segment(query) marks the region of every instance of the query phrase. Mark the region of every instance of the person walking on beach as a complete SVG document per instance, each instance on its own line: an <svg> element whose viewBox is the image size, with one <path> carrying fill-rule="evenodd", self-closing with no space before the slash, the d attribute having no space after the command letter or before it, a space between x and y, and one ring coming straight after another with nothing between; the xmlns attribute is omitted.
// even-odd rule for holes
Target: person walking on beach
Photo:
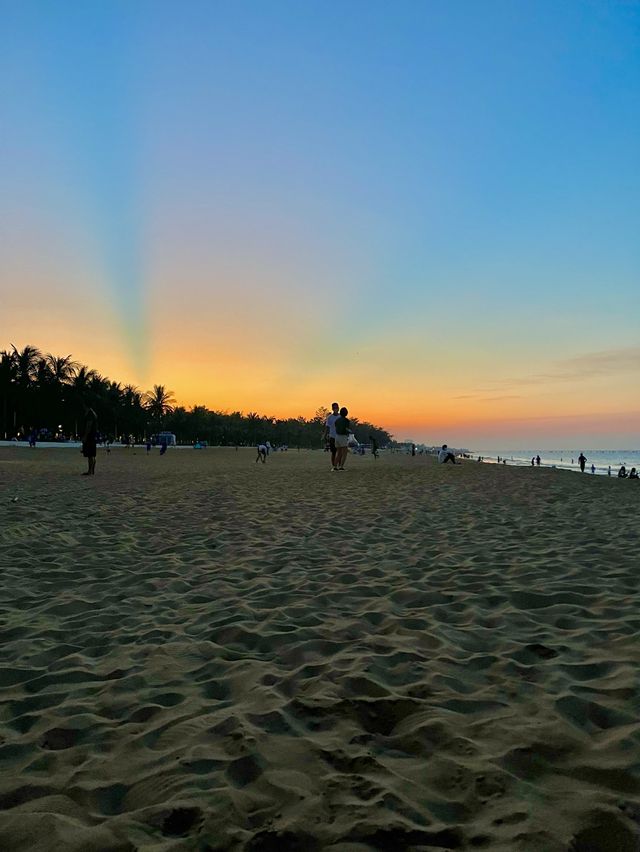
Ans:
<svg viewBox="0 0 640 852"><path fill-rule="evenodd" d="M268 453L268 449L265 443L261 443L257 448L257 453L256 464L261 460L263 464L266 463L266 458Z"/></svg>
<svg viewBox="0 0 640 852"><path fill-rule="evenodd" d="M584 455L582 451L580 455L578 458L579 465L582 473L584 473L587 459Z"/></svg>
<svg viewBox="0 0 640 852"><path fill-rule="evenodd" d="M94 410L90 406L85 406L85 428L82 440L82 453L88 462L88 470L81 475L95 475L95 470L97 450L97 416Z"/></svg>
<svg viewBox="0 0 640 852"><path fill-rule="evenodd" d="M531 462L531 466L535 466L535 457L532 457Z"/></svg>
<svg viewBox="0 0 640 852"><path fill-rule="evenodd" d="M332 412L327 417L325 421L324 438L325 442L328 440L331 457L331 468L333 471L336 467L336 436L335 423L340 415L339 403L333 401L332 406Z"/></svg>
<svg viewBox="0 0 640 852"><path fill-rule="evenodd" d="M371 452L375 460L377 460L378 456L378 444L376 440L373 436L370 435L369 438L371 445Z"/></svg>
<svg viewBox="0 0 640 852"><path fill-rule="evenodd" d="M339 470L345 470L344 466L348 452L349 434L350 436L350 422L347 416L349 411L346 407L342 407L339 411L339 415L336 419L334 425L336 434L335 441L336 449L335 460L335 464L332 468L332 471Z"/></svg>
<svg viewBox="0 0 640 852"><path fill-rule="evenodd" d="M450 461L454 464L456 464L455 459L455 455L450 451L448 449L447 445L443 444L441 449L438 454L438 462L444 464Z"/></svg>

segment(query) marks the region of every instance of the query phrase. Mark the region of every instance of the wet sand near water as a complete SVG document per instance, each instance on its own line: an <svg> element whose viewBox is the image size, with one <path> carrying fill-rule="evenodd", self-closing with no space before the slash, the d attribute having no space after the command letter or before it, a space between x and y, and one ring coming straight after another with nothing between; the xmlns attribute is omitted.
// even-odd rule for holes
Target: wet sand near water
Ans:
<svg viewBox="0 0 640 852"><path fill-rule="evenodd" d="M255 449L170 450L165 456L130 450L99 451L96 477L80 477L86 464L77 450L0 449L0 640L0 848L18 852L162 852L228 850L364 852L368 850L485 849L497 852L637 851L640 847L639 483L555 471L476 464L438 466L431 457L383 454L381 459L349 457L346 472L331 473L326 453L290 450L255 465Z"/></svg>

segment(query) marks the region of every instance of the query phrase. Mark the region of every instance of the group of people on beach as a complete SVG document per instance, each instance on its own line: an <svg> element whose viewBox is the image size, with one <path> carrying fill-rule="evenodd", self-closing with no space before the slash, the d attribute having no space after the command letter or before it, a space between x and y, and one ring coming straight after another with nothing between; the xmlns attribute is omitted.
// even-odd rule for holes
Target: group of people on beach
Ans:
<svg viewBox="0 0 640 852"><path fill-rule="evenodd" d="M640 476L634 466L628 473L626 467L623 463L618 471L617 476L619 478L640 479ZM587 459L582 451L577 459L582 473L584 473ZM590 469L592 474L596 474L596 468L593 462ZM612 475L611 465L609 465L607 472L608 476Z"/></svg>
<svg viewBox="0 0 640 852"><path fill-rule="evenodd" d="M325 419L324 440L328 441L331 458L331 471L344 471L348 450L350 438L353 434L348 416L348 408L339 406L338 402L332 402L331 412ZM376 443L374 457L377 457L377 445Z"/></svg>
<svg viewBox="0 0 640 852"><path fill-rule="evenodd" d="M331 471L344 471L350 442L354 437L346 406L340 407L337 402L332 402L331 411L325 419L323 438L328 445L331 456ZM85 424L82 440L82 454L87 460L88 466L83 475L95 475L98 435L98 421L96 413L90 406L85 406ZM454 453L450 451L447 445L443 444L438 456L438 463L456 463ZM258 444L256 462L265 463L271 449L269 442ZM634 466L629 472L623 464L617 474L618 478L640 479L640 475ZM369 435L372 455L376 460L378 456L378 445L376 439ZM578 457L579 468L584 474L587 460L582 451ZM540 466L542 458L538 455L531 459L531 465ZM595 474L597 468L592 464L590 473ZM166 452L166 444L161 450ZM607 474L611 476L611 466ZM150 450L149 442L146 450Z"/></svg>

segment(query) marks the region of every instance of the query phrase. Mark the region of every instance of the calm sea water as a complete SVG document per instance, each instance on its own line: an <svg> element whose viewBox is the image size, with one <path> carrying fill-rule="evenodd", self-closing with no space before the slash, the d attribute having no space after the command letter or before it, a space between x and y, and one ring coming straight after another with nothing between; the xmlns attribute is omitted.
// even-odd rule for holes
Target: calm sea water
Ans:
<svg viewBox="0 0 640 852"><path fill-rule="evenodd" d="M587 458L586 472L591 473L591 464L595 466L597 475L607 475L611 466L611 476L616 476L620 466L624 464L628 472L633 466L640 470L640 450L622 449L607 450L593 449L538 450L534 449L505 450L499 454L494 450L484 451L480 449L474 451L474 456L482 455L486 462L497 462L497 455L502 459L506 458L508 464L531 466L531 459L539 454L541 458L541 466L552 467L580 472L578 457L582 451Z"/></svg>

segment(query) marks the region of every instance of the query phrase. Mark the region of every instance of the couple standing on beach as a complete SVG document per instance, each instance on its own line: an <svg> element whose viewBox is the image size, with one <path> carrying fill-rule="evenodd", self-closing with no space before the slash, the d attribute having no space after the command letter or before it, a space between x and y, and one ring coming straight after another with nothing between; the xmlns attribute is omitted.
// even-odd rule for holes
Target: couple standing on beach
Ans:
<svg viewBox="0 0 640 852"><path fill-rule="evenodd" d="M332 413L327 416L325 423L324 438L329 440L329 446L331 454L331 470L333 471L345 469L344 465L347 457L349 438L352 433L348 416L348 409L345 407L340 408L338 402L332 403Z"/></svg>

